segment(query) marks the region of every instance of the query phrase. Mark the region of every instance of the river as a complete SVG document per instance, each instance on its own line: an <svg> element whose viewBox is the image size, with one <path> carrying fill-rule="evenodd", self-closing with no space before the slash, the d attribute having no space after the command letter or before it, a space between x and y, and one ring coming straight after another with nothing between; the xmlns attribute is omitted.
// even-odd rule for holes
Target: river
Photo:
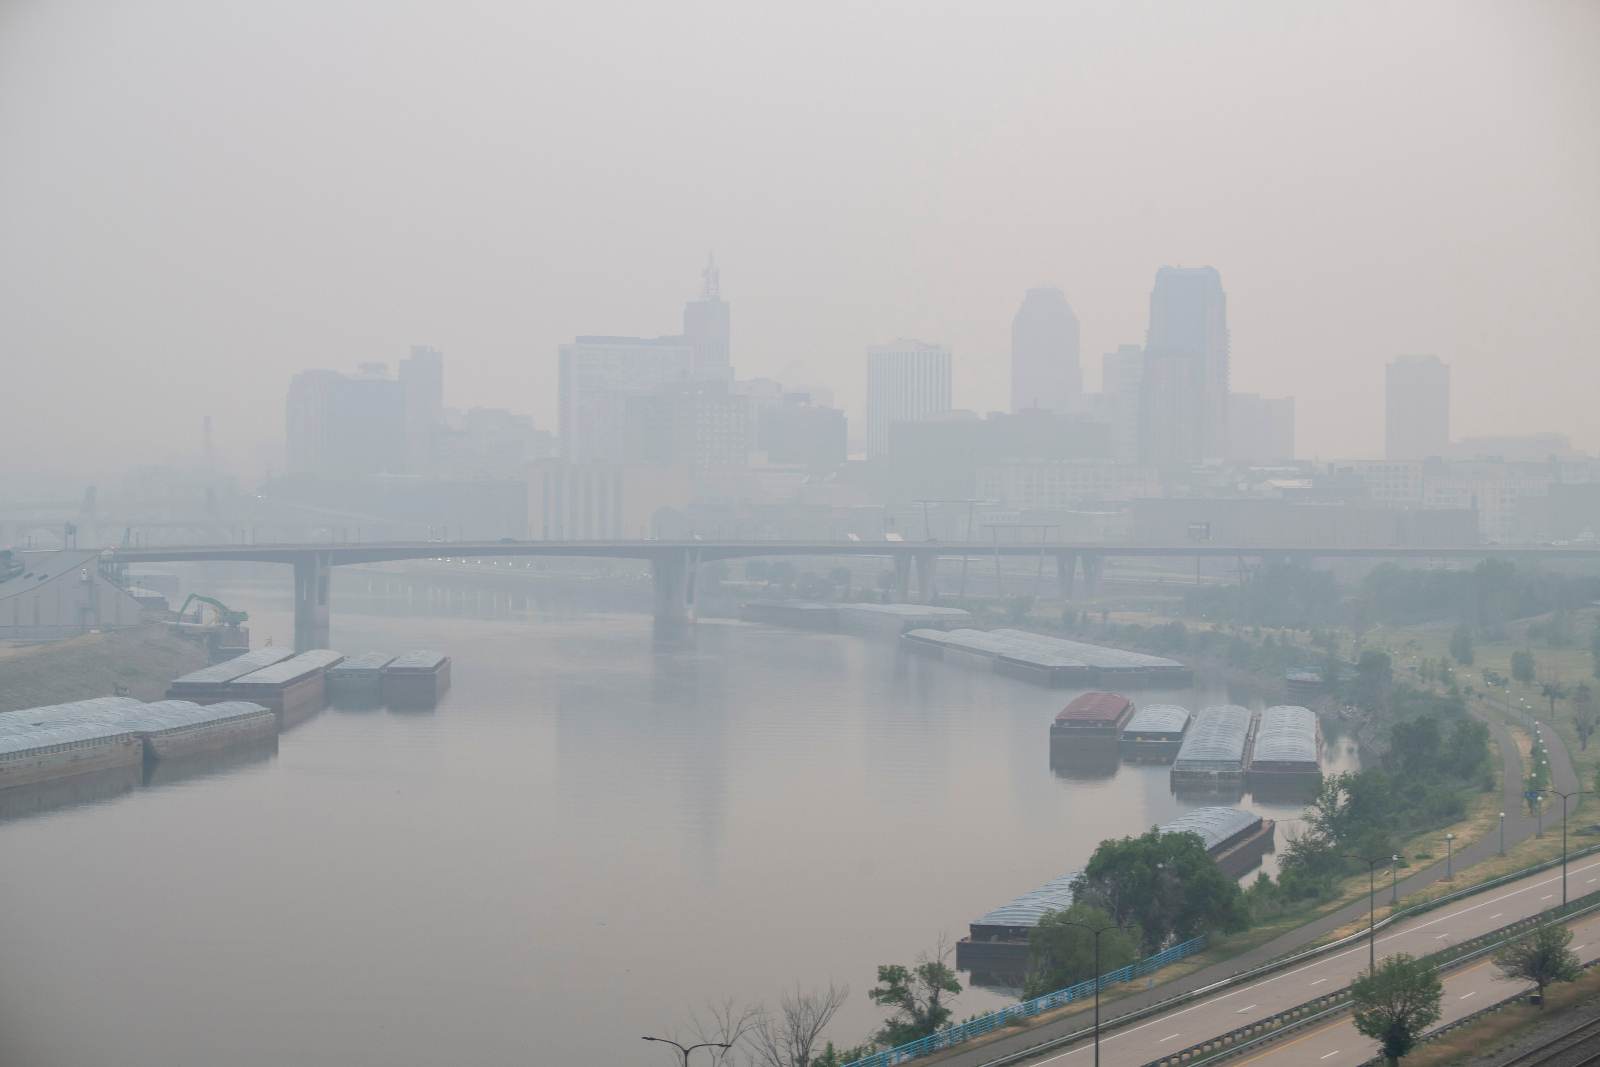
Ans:
<svg viewBox="0 0 1600 1067"><path fill-rule="evenodd" d="M730 996L775 1002L781 989L848 982L852 993L827 1034L841 1044L864 1040L884 1014L866 998L879 963L910 963L944 934L952 943L975 916L1084 862L1100 839L1140 832L1214 798L1172 795L1165 766L1112 765L1074 779L1050 769L1047 724L1071 695L904 654L891 643L707 620L689 645L653 645L649 618L481 589L437 589L341 570L334 581L332 644L344 652L438 648L454 657L454 688L436 712L326 711L283 732L276 746L171 772L99 799L19 813L0 823L0 1061L25 1067L184 1067L206 1065L669 1064L641 1035L682 1033L688 1014ZM255 644L292 635L288 582L215 578L205 590L249 611ZM1132 694L1137 701L1262 704L1203 680L1194 691ZM991 991L967 989L954 1004L960 1018L1009 1003ZM1332 740L1335 768L1356 766L1353 744ZM1298 806L1257 804L1236 802L1284 821Z"/></svg>

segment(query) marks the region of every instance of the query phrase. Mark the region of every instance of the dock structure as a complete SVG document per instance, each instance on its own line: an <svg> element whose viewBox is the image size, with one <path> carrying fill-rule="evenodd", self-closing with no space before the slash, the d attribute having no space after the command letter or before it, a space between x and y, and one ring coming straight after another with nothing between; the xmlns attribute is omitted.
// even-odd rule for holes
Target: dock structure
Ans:
<svg viewBox="0 0 1600 1067"><path fill-rule="evenodd" d="M1170 763L1177 756L1193 718L1186 708L1169 704L1154 704L1138 709L1123 728L1120 738L1120 751L1123 756L1137 762Z"/></svg>
<svg viewBox="0 0 1600 1067"><path fill-rule="evenodd" d="M325 676L326 697L329 704L339 707L354 708L371 708L381 706L381 673L395 659L391 654L380 652L367 652L348 658L328 669Z"/></svg>
<svg viewBox="0 0 1600 1067"><path fill-rule="evenodd" d="M224 686L225 699L247 701L259 704L287 718L310 714L325 707L325 672L345 659L342 653L328 649L317 649L305 652L236 678Z"/></svg>
<svg viewBox="0 0 1600 1067"><path fill-rule="evenodd" d="M1261 713L1246 777L1247 785L1253 790L1302 791L1311 787L1320 773L1321 740L1320 719L1306 707L1284 705L1271 707Z"/></svg>
<svg viewBox="0 0 1600 1067"><path fill-rule="evenodd" d="M739 616L742 621L772 624L791 628L835 633L839 628L837 605L793 599L782 600L766 599L757 599L742 603L739 608Z"/></svg>
<svg viewBox="0 0 1600 1067"><path fill-rule="evenodd" d="M1068 910L1074 901L1071 884L1086 871L1081 866L980 916L969 925L969 936L956 943L956 968L971 973L973 984L1011 986L1020 984L1026 974L1030 932L1048 912ZM1274 847L1275 822L1234 807L1208 806L1195 809L1158 828L1163 833L1184 832L1197 833L1226 876L1237 879L1257 864L1263 854Z"/></svg>
<svg viewBox="0 0 1600 1067"><path fill-rule="evenodd" d="M187 674L171 682L164 697L169 700L185 700L201 704L214 703L236 698L227 689L228 684L238 678L288 659L295 655L293 648L268 646Z"/></svg>
<svg viewBox="0 0 1600 1067"><path fill-rule="evenodd" d="M1193 786L1213 784L1223 786L1242 784L1248 759L1255 718L1249 710L1237 705L1214 705L1203 709L1196 717L1173 763L1172 781Z"/></svg>
<svg viewBox="0 0 1600 1067"><path fill-rule="evenodd" d="M906 604L840 603L836 608L839 629L843 632L868 636L897 637L915 629L952 630L971 625L973 619L970 613L963 609L930 605Z"/></svg>
<svg viewBox="0 0 1600 1067"><path fill-rule="evenodd" d="M1192 683L1192 669L1176 661L1150 655L1066 640L1048 635L1006 628L984 631L962 627L944 631L937 628L915 628L902 635L902 645L912 652L930 655L961 666L990 671L1044 686L1076 688L1094 686L1126 688L1181 687Z"/></svg>
<svg viewBox="0 0 1600 1067"><path fill-rule="evenodd" d="M435 707L438 701L449 688L451 681L451 658L440 652L429 650L416 650L398 657L384 668L381 683L383 702L391 708L414 709L429 709Z"/></svg>

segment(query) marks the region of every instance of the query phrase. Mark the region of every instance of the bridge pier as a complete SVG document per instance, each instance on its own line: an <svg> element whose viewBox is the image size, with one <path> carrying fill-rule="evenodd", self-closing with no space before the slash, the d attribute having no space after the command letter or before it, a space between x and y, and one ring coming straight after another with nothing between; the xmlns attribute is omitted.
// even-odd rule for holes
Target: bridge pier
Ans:
<svg viewBox="0 0 1600 1067"><path fill-rule="evenodd" d="M332 569L330 552L315 552L294 561L295 607L294 647L296 652L328 647L330 640L328 604Z"/></svg>
<svg viewBox="0 0 1600 1067"><path fill-rule="evenodd" d="M1091 598L1098 596L1104 569L1104 556L1097 553L1084 553L1082 557L1085 591L1085 595Z"/></svg>
<svg viewBox="0 0 1600 1067"><path fill-rule="evenodd" d="M1054 553L1059 598L1064 601L1071 600L1073 593L1074 575L1077 565L1078 553L1064 552Z"/></svg>
<svg viewBox="0 0 1600 1067"><path fill-rule="evenodd" d="M915 560L919 601L925 604L934 604L938 599L937 569L939 555L937 551L927 552L916 553Z"/></svg>
<svg viewBox="0 0 1600 1067"><path fill-rule="evenodd" d="M904 551L896 551L892 557L895 574L895 580L893 600L897 603L904 603L909 599L912 557Z"/></svg>
<svg viewBox="0 0 1600 1067"><path fill-rule="evenodd" d="M694 550L666 550L651 557L654 599L653 629L656 637L678 637L688 632L697 623L697 609L695 591L699 552Z"/></svg>

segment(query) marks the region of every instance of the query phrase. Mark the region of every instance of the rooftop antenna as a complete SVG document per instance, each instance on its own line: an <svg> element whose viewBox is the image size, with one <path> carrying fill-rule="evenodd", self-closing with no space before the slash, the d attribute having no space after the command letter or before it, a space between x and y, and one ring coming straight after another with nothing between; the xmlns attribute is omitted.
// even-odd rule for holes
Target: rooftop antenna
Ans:
<svg viewBox="0 0 1600 1067"><path fill-rule="evenodd" d="M702 299L720 299L720 290L719 271L715 263L713 254L708 253L708 260L706 268L701 272L704 280Z"/></svg>

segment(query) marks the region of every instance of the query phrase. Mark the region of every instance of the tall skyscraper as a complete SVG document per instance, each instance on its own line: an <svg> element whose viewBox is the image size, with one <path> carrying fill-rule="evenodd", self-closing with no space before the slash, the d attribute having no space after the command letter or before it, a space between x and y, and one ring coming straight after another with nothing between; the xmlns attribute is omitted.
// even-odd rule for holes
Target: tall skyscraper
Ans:
<svg viewBox="0 0 1600 1067"><path fill-rule="evenodd" d="M292 378L287 397L286 440L289 474L311 474L329 477L355 477L377 474L408 474L406 386L386 376L386 364L362 364L357 376L314 370L301 372Z"/></svg>
<svg viewBox="0 0 1600 1067"><path fill-rule="evenodd" d="M1227 401L1229 390L1229 337L1226 320L1226 299L1217 270L1209 266L1200 268L1163 267L1158 272L1150 300L1150 323L1146 338L1144 370L1141 388L1140 460L1161 467L1182 466L1222 456L1226 450Z"/></svg>
<svg viewBox="0 0 1600 1067"><path fill-rule="evenodd" d="M703 291L699 300L688 303L685 307L683 323L683 343L694 350L693 379L701 381L731 381L733 377L730 343L730 311L728 303L720 298L720 276L713 257L708 256L708 263L703 272Z"/></svg>
<svg viewBox="0 0 1600 1067"><path fill-rule="evenodd" d="M662 387L690 381L697 354L680 337L644 338L596 336L579 336L573 343L560 346L558 381L558 428L563 458L582 463L621 461L624 455L628 396L656 392Z"/></svg>
<svg viewBox="0 0 1600 1067"><path fill-rule="evenodd" d="M1446 456L1449 445L1449 367L1433 355L1399 356L1386 367L1386 438L1385 457L1389 460L1415 460Z"/></svg>
<svg viewBox="0 0 1600 1067"><path fill-rule="evenodd" d="M898 339L887 344L869 347L867 354L867 436L868 456L874 458L887 456L890 424L915 420L951 410L952 347L945 345L928 344L917 340Z"/></svg>
<svg viewBox="0 0 1600 1067"><path fill-rule="evenodd" d="M1011 384L1013 413L1030 408L1040 408L1063 414L1078 410L1082 404L1082 374L1079 356L1079 323L1063 292L1059 288L1044 287L1028 289L1011 325Z"/></svg>

